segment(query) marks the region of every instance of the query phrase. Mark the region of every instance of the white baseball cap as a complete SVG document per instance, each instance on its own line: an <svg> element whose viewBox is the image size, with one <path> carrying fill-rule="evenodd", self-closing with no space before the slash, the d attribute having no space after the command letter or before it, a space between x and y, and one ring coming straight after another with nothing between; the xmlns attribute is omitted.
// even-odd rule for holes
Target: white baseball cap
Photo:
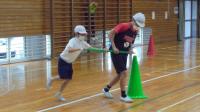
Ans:
<svg viewBox="0 0 200 112"><path fill-rule="evenodd" d="M87 34L85 27L82 25L78 25L74 28L74 32L77 33L83 34Z"/></svg>
<svg viewBox="0 0 200 112"><path fill-rule="evenodd" d="M135 23L136 21L136 24L140 27L145 27L145 15L142 13L136 13L135 16L134 14L132 18Z"/></svg>

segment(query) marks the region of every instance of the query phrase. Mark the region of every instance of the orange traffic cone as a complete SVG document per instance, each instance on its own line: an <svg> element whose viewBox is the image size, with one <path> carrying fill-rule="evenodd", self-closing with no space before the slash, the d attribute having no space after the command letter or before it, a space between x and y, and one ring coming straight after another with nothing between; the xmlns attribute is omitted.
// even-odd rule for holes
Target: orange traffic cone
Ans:
<svg viewBox="0 0 200 112"><path fill-rule="evenodd" d="M147 56L154 56L155 55L155 51L154 40L152 35L150 35L149 46L148 47Z"/></svg>

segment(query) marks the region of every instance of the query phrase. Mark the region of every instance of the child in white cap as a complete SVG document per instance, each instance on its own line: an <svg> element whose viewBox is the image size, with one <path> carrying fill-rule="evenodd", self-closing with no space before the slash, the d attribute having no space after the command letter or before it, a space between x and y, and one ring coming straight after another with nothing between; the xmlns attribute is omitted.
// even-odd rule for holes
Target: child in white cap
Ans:
<svg viewBox="0 0 200 112"><path fill-rule="evenodd" d="M140 13L138 13L132 16L132 22L125 23L121 23L112 29L109 35L109 36L111 43L110 50L113 50L114 52L115 53L111 53L111 58L117 74L102 90L104 94L107 98L113 98L112 94L109 92L110 88L114 86L117 82L120 82L121 95L120 100L124 102L132 102L132 99L127 96L126 93L125 88L126 84L127 70L126 66L127 62L127 58L128 54L120 54L119 51L127 51L131 53L133 53L131 49L131 47L135 40L137 34L139 30L139 27L144 27L145 25L145 18L144 14Z"/></svg>
<svg viewBox="0 0 200 112"><path fill-rule="evenodd" d="M77 25L74 29L75 37L74 37L71 39L69 41L64 50L60 55L58 61L58 76L52 78L48 80L47 87L49 90L51 86L51 85L54 80L62 80L64 81L60 87L60 88L57 93L56 91L55 97L59 100L62 101L65 101L65 98L61 95L67 85L72 78L73 72L72 64L78 57L84 49L87 49L91 47L85 40L86 36L87 38L87 33L85 27L81 25Z"/></svg>

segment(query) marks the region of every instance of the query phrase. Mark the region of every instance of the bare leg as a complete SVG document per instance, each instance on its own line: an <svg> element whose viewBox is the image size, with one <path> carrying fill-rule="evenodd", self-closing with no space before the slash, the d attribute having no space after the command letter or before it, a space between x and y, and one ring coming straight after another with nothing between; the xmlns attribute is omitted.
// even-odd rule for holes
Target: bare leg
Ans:
<svg viewBox="0 0 200 112"><path fill-rule="evenodd" d="M119 75L121 75L120 80L120 87L121 91L125 91L126 89L125 90L126 82L127 75L126 71L124 71Z"/></svg>
<svg viewBox="0 0 200 112"><path fill-rule="evenodd" d="M112 98L113 98L112 94L109 92L110 88L118 82L120 78L120 75L118 75L114 77L108 85L104 88L102 89L104 90L102 90L105 96L106 97L111 99Z"/></svg>
<svg viewBox="0 0 200 112"><path fill-rule="evenodd" d="M116 74L118 75L114 77L109 84L110 87L114 86L119 80L120 79L120 75Z"/></svg>
<svg viewBox="0 0 200 112"><path fill-rule="evenodd" d="M52 84L55 80L59 80L60 79L58 75L57 76L49 78L47 81L47 89L50 90Z"/></svg>
<svg viewBox="0 0 200 112"><path fill-rule="evenodd" d="M62 93L69 82L71 80L68 79L64 81L59 90L60 93Z"/></svg>
<svg viewBox="0 0 200 112"><path fill-rule="evenodd" d="M60 79L58 75L56 76L51 78L51 81L58 80Z"/></svg>
<svg viewBox="0 0 200 112"><path fill-rule="evenodd" d="M55 97L59 98L57 99L61 101L66 101L64 97L61 95L65 88L69 82L70 80L69 81L68 79L64 81L60 87L59 91L57 93L56 91Z"/></svg>
<svg viewBox="0 0 200 112"><path fill-rule="evenodd" d="M103 90L104 95L108 98L113 98L112 94L109 92L110 88L116 84L120 79L121 81L121 76L124 74L116 74L118 75L114 77L111 81ZM122 71L122 73L123 73L123 72Z"/></svg>

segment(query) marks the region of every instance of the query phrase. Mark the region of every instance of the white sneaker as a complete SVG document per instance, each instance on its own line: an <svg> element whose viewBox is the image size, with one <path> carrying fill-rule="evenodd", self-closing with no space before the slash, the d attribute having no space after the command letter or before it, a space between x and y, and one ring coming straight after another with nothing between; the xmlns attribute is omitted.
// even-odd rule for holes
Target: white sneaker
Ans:
<svg viewBox="0 0 200 112"><path fill-rule="evenodd" d="M51 89L52 81L50 78L48 81L47 79L47 87L46 85L47 90L50 90Z"/></svg>
<svg viewBox="0 0 200 112"><path fill-rule="evenodd" d="M127 96L125 97L120 97L120 100L127 103L132 103L134 101L132 99Z"/></svg>
<svg viewBox="0 0 200 112"><path fill-rule="evenodd" d="M60 101L66 101L66 99L62 96L61 95L61 94L57 92L55 95L56 98Z"/></svg>
<svg viewBox="0 0 200 112"><path fill-rule="evenodd" d="M112 99L113 98L112 94L108 91L109 92L106 92L103 87L102 91L104 94L106 98Z"/></svg>

